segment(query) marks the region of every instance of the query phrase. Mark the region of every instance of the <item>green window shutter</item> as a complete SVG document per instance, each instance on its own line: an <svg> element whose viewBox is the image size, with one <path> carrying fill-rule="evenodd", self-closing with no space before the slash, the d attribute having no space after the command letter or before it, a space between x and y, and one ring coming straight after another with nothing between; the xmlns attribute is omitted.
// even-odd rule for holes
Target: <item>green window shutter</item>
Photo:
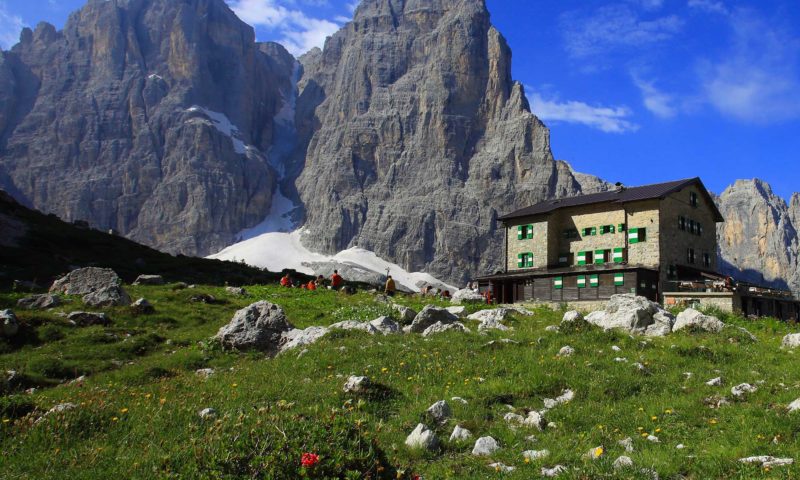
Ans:
<svg viewBox="0 0 800 480"><path fill-rule="evenodd" d="M561 277L555 277L554 280L554 288L557 289L563 289L563 278Z"/></svg>
<svg viewBox="0 0 800 480"><path fill-rule="evenodd" d="M591 227L591 235L594 236L597 234L597 227Z"/></svg>
<svg viewBox="0 0 800 480"><path fill-rule="evenodd" d="M526 260L526 265L528 268L532 268L534 265L534 260L533 253L530 252L526 254L526 256L527 262Z"/></svg>
<svg viewBox="0 0 800 480"><path fill-rule="evenodd" d="M639 233L640 229L638 228L630 228L628 231L628 239L629 243L634 244L638 243L640 242Z"/></svg>
<svg viewBox="0 0 800 480"><path fill-rule="evenodd" d="M590 276L590 286L593 287L599 287L599 275L595 274Z"/></svg>
<svg viewBox="0 0 800 480"><path fill-rule="evenodd" d="M594 263L597 264L604 264L605 262L605 251L603 250L596 250L595 252L595 256Z"/></svg>
<svg viewBox="0 0 800 480"><path fill-rule="evenodd" d="M518 259L517 265L519 268L523 268L525 266L524 263L524 258L523 254L519 254L517 255Z"/></svg>
<svg viewBox="0 0 800 480"><path fill-rule="evenodd" d="M613 262L616 263L623 263L624 261L624 255L625 249L623 248L614 248L613 253Z"/></svg>
<svg viewBox="0 0 800 480"><path fill-rule="evenodd" d="M580 265L586 265L587 256L586 253L588 253L584 251L582 252L578 252L577 259L577 264Z"/></svg>
<svg viewBox="0 0 800 480"><path fill-rule="evenodd" d="M618 231L620 232L624 232L627 230L626 225L627 224L622 223L618 225Z"/></svg>
<svg viewBox="0 0 800 480"><path fill-rule="evenodd" d="M614 282L615 286L624 286L624 274L622 273L615 273L614 276Z"/></svg>
<svg viewBox="0 0 800 480"><path fill-rule="evenodd" d="M527 226L527 239L533 239L533 226L532 224Z"/></svg>
<svg viewBox="0 0 800 480"><path fill-rule="evenodd" d="M518 240L522 240L524 235L523 234L523 225L522 227L521 225L517 227L518 231L517 234Z"/></svg>
<svg viewBox="0 0 800 480"><path fill-rule="evenodd" d="M584 276L578 276L577 279L577 284L578 288L585 288L586 286L586 277Z"/></svg>

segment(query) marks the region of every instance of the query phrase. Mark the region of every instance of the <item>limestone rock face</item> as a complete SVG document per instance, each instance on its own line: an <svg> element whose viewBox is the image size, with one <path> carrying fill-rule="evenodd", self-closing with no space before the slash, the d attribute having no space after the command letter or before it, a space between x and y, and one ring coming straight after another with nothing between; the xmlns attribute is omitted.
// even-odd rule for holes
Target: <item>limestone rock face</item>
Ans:
<svg viewBox="0 0 800 480"><path fill-rule="evenodd" d="M760 179L738 181L723 192L717 202L726 222L718 225L717 233L720 256L721 271L738 279L764 285L795 290L800 290L800 241L796 230L800 227L800 195L794 193L789 204L773 193L770 186Z"/></svg>
<svg viewBox="0 0 800 480"><path fill-rule="evenodd" d="M566 163L553 160L548 129L532 114L521 84L511 81L511 52L503 36L492 26L483 0L364 0L356 10L354 20L326 41L324 49L311 52L301 59L304 69L297 106L298 147L295 168L302 171L296 183L310 230L303 240L312 248L331 253L358 245L413 271L428 271L440 278L461 282L471 275L496 271L502 266L502 232L496 219L500 214L549 198L579 193L582 187Z"/></svg>
<svg viewBox="0 0 800 480"><path fill-rule="evenodd" d="M253 29L238 19L222 0L129 0L110 2L92 1L71 16L61 32L45 22L22 32L20 43L0 56L0 186L26 204L69 220L81 219L102 230L113 229L126 236L168 252L208 254L232 243L238 231L261 222L269 211L276 178L265 154L274 143L276 116L285 103L283 92L291 91L295 60L278 44L256 44Z"/></svg>

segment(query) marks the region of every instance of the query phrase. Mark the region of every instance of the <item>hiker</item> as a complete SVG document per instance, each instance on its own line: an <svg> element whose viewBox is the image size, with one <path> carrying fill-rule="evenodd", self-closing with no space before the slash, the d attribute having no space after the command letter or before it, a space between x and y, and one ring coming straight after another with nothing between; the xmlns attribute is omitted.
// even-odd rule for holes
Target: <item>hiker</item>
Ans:
<svg viewBox="0 0 800 480"><path fill-rule="evenodd" d="M396 286L394 281L391 275L389 275L386 282L385 287L385 294L389 296L394 296L396 292Z"/></svg>
<svg viewBox="0 0 800 480"><path fill-rule="evenodd" d="M334 270L333 274L331 277L331 285L333 290L338 290L342 285L344 281L342 276L339 275L338 270Z"/></svg>
<svg viewBox="0 0 800 480"><path fill-rule="evenodd" d="M451 299L451 295L449 291L450 290L444 290L444 292L442 294L442 298L445 299Z"/></svg>
<svg viewBox="0 0 800 480"><path fill-rule="evenodd" d="M314 291L317 289L317 285L315 280L310 280L307 284L306 286L309 291Z"/></svg>
<svg viewBox="0 0 800 480"><path fill-rule="evenodd" d="M292 286L292 281L291 277L288 273L282 277L280 281L280 285L287 288L291 288Z"/></svg>
<svg viewBox="0 0 800 480"><path fill-rule="evenodd" d="M325 280L323 275L319 275L316 280L315 282L317 287L323 287L324 285Z"/></svg>

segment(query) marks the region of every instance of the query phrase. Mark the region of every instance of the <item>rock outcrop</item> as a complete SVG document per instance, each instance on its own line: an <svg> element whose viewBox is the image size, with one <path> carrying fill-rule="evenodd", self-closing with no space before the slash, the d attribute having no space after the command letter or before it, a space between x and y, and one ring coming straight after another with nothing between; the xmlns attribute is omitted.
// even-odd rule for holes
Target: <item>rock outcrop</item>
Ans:
<svg viewBox="0 0 800 480"><path fill-rule="evenodd" d="M20 42L9 51L0 53L0 186L26 204L69 220L85 220L101 230L113 229L126 236L164 251L206 255L233 243L236 233L263 220L269 210L277 178L265 154L274 144L281 111L291 90L296 62L284 48L276 44L256 44L253 29L237 18L223 0L141 0L108 2L92 1L71 16L61 32L45 22L22 32Z"/></svg>
<svg viewBox="0 0 800 480"><path fill-rule="evenodd" d="M800 225L800 195L794 194L788 206L786 201L773 193L769 184L757 179L738 181L723 192L716 202L726 221L718 225L717 234L720 256L720 271L741 280L763 285L800 291L800 242L797 231Z"/></svg>
<svg viewBox="0 0 800 480"><path fill-rule="evenodd" d="M503 36L493 27L483 0L364 0L356 10L354 20L326 41L325 47L303 57L304 72L297 104L298 147L294 166L300 173L297 186L311 232L303 238L308 246L329 253L359 245L412 271L426 271L453 282L463 282L472 274L493 272L502 266L502 232L496 218L509 210L549 198L580 193L582 187L566 163L555 161L550 149L549 131L531 112L521 84L511 79L511 52Z"/></svg>
<svg viewBox="0 0 800 480"><path fill-rule="evenodd" d="M632 333L653 336L664 336L671 332L675 320L674 316L664 309L658 304L645 298L631 294L623 294L621 295L613 295L607 304L605 310L592 312L584 318L586 322L605 329L621 329Z"/></svg>

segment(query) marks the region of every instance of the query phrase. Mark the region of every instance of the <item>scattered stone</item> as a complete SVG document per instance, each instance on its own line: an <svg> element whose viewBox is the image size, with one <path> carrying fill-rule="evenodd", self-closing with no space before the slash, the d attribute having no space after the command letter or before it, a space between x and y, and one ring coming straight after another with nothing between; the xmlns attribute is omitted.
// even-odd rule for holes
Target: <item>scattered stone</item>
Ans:
<svg viewBox="0 0 800 480"><path fill-rule="evenodd" d="M350 376L344 385L343 390L346 393L364 393L368 390L371 385L371 382L368 377L364 376Z"/></svg>
<svg viewBox="0 0 800 480"><path fill-rule="evenodd" d="M464 399L456 396L457 397L452 397L451 400L452 401L461 403L465 405L468 404L467 400Z"/></svg>
<svg viewBox="0 0 800 480"><path fill-rule="evenodd" d="M743 383L738 385L731 388L731 394L736 397L741 397L748 393L753 393L757 391L757 387L747 383Z"/></svg>
<svg viewBox="0 0 800 480"><path fill-rule="evenodd" d="M50 293L62 293L68 295L85 295L112 287L121 287L122 283L120 278L113 270L105 268L88 267L74 270L68 274L55 281L50 289Z"/></svg>
<svg viewBox="0 0 800 480"><path fill-rule="evenodd" d="M483 345L483 347L491 347L498 346L504 344L509 344L518 345L521 343L520 342L510 339L506 338L495 340L490 341Z"/></svg>
<svg viewBox="0 0 800 480"><path fill-rule="evenodd" d="M217 417L217 412L215 409L211 408L205 408L199 412L199 417L202 419L212 419Z"/></svg>
<svg viewBox="0 0 800 480"><path fill-rule="evenodd" d="M230 323L220 328L215 338L225 346L241 350L253 349L265 352L269 354L276 354L285 340L283 334L295 328L288 321L282 308L275 304L265 301L258 301L235 313Z"/></svg>
<svg viewBox="0 0 800 480"><path fill-rule="evenodd" d="M792 413L790 412L800 411L800 397L789 404L787 408L788 412Z"/></svg>
<svg viewBox="0 0 800 480"><path fill-rule="evenodd" d="M574 311L569 311L565 313L562 319L561 323L562 325L567 324L576 324L581 323L585 320L583 314L577 311L573 310Z"/></svg>
<svg viewBox="0 0 800 480"><path fill-rule="evenodd" d="M139 275L133 283L133 285L164 285L165 281L161 275Z"/></svg>
<svg viewBox="0 0 800 480"><path fill-rule="evenodd" d="M596 460L604 456L605 452L605 450L603 446L599 446L589 450L584 456L584 457L592 460Z"/></svg>
<svg viewBox="0 0 800 480"><path fill-rule="evenodd" d="M434 432L429 429L424 425L420 423L417 426L407 438L405 444L410 448L418 449L434 450L438 445L438 440Z"/></svg>
<svg viewBox="0 0 800 480"><path fill-rule="evenodd" d="M456 425L454 429L449 438L450 443L451 442L464 441L469 439L473 436L470 431L458 425Z"/></svg>
<svg viewBox="0 0 800 480"><path fill-rule="evenodd" d="M522 452L523 458L529 461L533 461L545 458L550 454L549 450L543 449L545 450L529 450Z"/></svg>
<svg viewBox="0 0 800 480"><path fill-rule="evenodd" d="M739 462L746 463L754 463L761 464L762 467L767 468L773 468L771 467L790 465L794 463L794 458L778 458L771 456L753 456L739 459Z"/></svg>
<svg viewBox="0 0 800 480"><path fill-rule="evenodd" d="M429 417L434 421L438 423L445 423L452 414L450 407L445 400L440 400L435 403L428 408L426 412Z"/></svg>
<svg viewBox="0 0 800 480"><path fill-rule="evenodd" d="M680 450L685 449L685 445L683 444L677 444L675 448Z"/></svg>
<svg viewBox="0 0 800 480"><path fill-rule="evenodd" d="M130 308L135 314L139 314L144 315L155 313L155 309L149 301L144 298L140 298L131 304Z"/></svg>
<svg viewBox="0 0 800 480"><path fill-rule="evenodd" d="M396 334L401 332L399 324L395 322L389 317L385 316L381 316L369 322L369 325L373 327L377 331L384 335Z"/></svg>
<svg viewBox="0 0 800 480"><path fill-rule="evenodd" d="M626 452L630 453L634 451L633 441L631 437L627 437L627 438L618 441L617 443L624 448Z"/></svg>
<svg viewBox="0 0 800 480"><path fill-rule="evenodd" d="M575 350L570 346L564 346L559 350L558 355L560 357L568 357L572 356L575 352Z"/></svg>
<svg viewBox="0 0 800 480"><path fill-rule="evenodd" d="M19 329L19 322L15 314L10 309L0 310L0 322L2 325L2 332L3 336L9 338L14 336L18 333Z"/></svg>
<svg viewBox="0 0 800 480"><path fill-rule="evenodd" d="M711 386L720 386L724 383L723 382L721 377L717 377L705 382L706 385Z"/></svg>
<svg viewBox="0 0 800 480"><path fill-rule="evenodd" d="M556 465L555 467L549 468L542 467L541 472L541 476L551 478L561 475L563 473L567 472L567 467L560 465Z"/></svg>
<svg viewBox="0 0 800 480"><path fill-rule="evenodd" d="M329 329L325 327L315 326L304 329L294 329L287 331L282 334L282 339L280 349L281 352L288 351L300 347L306 346L314 343L329 333Z"/></svg>
<svg viewBox="0 0 800 480"><path fill-rule="evenodd" d="M691 308L688 308L679 314L674 325L673 331L678 331L687 328L694 328L713 333L719 333L727 326L717 318L712 316L705 315L698 311Z"/></svg>
<svg viewBox="0 0 800 480"><path fill-rule="evenodd" d="M100 313L77 311L69 314L67 318L76 325L79 326L84 327L97 325L106 326L110 325L111 321L109 317L104 313Z"/></svg>
<svg viewBox="0 0 800 480"><path fill-rule="evenodd" d="M559 327L555 325L550 325L545 328L545 331L550 332L556 332L556 333L560 331Z"/></svg>
<svg viewBox="0 0 800 480"><path fill-rule="evenodd" d="M715 396L705 398L703 401L704 404L710 408L715 409L721 408L722 406L729 405L728 398L717 395L713 395Z"/></svg>
<svg viewBox="0 0 800 480"><path fill-rule="evenodd" d="M468 289L462 289L456 291L452 296L451 303L456 304L461 304L476 303L478 304L487 302L483 295L478 292Z"/></svg>
<svg viewBox="0 0 800 480"><path fill-rule="evenodd" d="M451 313L462 319L466 318L467 314L466 307L462 306L449 306L451 307L446 307L446 310Z"/></svg>
<svg viewBox="0 0 800 480"><path fill-rule="evenodd" d="M508 308L502 307L500 308L480 310L467 316L468 319L478 321L483 323L487 322L492 323L499 323L505 321L510 313L515 311Z"/></svg>
<svg viewBox="0 0 800 480"><path fill-rule="evenodd" d="M611 349L616 352L620 352L622 349L616 345L612 345Z"/></svg>
<svg viewBox="0 0 800 480"><path fill-rule="evenodd" d="M592 312L584 319L589 323L604 329L621 329L633 334L643 334L649 336L663 336L669 334L675 321L675 317L658 304L643 297L630 294L613 295L607 304L605 310Z"/></svg>
<svg viewBox="0 0 800 480"><path fill-rule="evenodd" d="M189 298L190 302L198 303L213 304L217 302L217 298L212 295L203 293L200 293Z"/></svg>
<svg viewBox="0 0 800 480"><path fill-rule="evenodd" d="M541 431L545 429L548 425L543 415L539 412L533 410L528 412L527 416L522 423L526 426L530 427L534 427Z"/></svg>
<svg viewBox="0 0 800 480"><path fill-rule="evenodd" d="M208 378L215 374L215 370L212 368L202 368L195 371L196 375L204 378Z"/></svg>
<svg viewBox="0 0 800 480"><path fill-rule="evenodd" d="M544 405L546 409L550 409L554 408L559 405L570 402L574 397L574 392L569 389L562 391L562 395L554 399L550 399L548 398L544 400Z"/></svg>
<svg viewBox="0 0 800 480"><path fill-rule="evenodd" d="M518 425L522 425L525 420L524 416L511 412L504 414L504 420L513 426Z"/></svg>
<svg viewBox="0 0 800 480"><path fill-rule="evenodd" d="M357 330L364 331L372 335L379 333L377 329L374 326L367 322L362 322L351 320L346 321L338 322L327 327L332 330Z"/></svg>
<svg viewBox="0 0 800 480"><path fill-rule="evenodd" d="M49 416L66 412L77 408L77 405L72 403L62 403L56 405L50 409L43 415L35 421L35 424L39 424L43 421Z"/></svg>
<svg viewBox="0 0 800 480"><path fill-rule="evenodd" d="M792 334L788 334L783 337L781 345L783 349L784 348L794 349L795 348L800 347L800 333L794 333Z"/></svg>
<svg viewBox="0 0 800 480"><path fill-rule="evenodd" d="M615 362L622 363L627 363L628 361L628 359L624 357L615 357L614 360Z"/></svg>
<svg viewBox="0 0 800 480"><path fill-rule="evenodd" d="M237 296L241 296L243 297L248 295L247 291L243 288L241 287L237 287L229 286L225 288L226 292L232 295Z"/></svg>
<svg viewBox="0 0 800 480"><path fill-rule="evenodd" d="M130 305L131 300L128 294L119 286L111 286L90 293L82 297L83 303L91 307L101 307L124 306Z"/></svg>
<svg viewBox="0 0 800 480"><path fill-rule="evenodd" d="M613 463L613 468L616 470L620 470L628 468L633 467L633 462L631 458L627 456L619 456Z"/></svg>
<svg viewBox="0 0 800 480"><path fill-rule="evenodd" d="M477 440L472 451L472 455L477 456L487 456L492 454L500 448L496 440L490 436L485 436L487 437L482 437Z"/></svg>
<svg viewBox="0 0 800 480"><path fill-rule="evenodd" d="M431 325L422 332L422 337L428 337L432 335L443 333L449 331L455 331L467 333L471 331L460 322L448 323L436 322L435 324Z"/></svg>
<svg viewBox="0 0 800 480"><path fill-rule="evenodd" d="M651 442L654 443L660 443L660 441L658 437L654 435L651 434L646 437L646 440Z"/></svg>
<svg viewBox="0 0 800 480"><path fill-rule="evenodd" d="M396 304L392 304L392 308L398 313L399 317L399 323L403 325L407 325L411 324L414 320L417 314L417 312L411 308L401 305Z"/></svg>
<svg viewBox="0 0 800 480"><path fill-rule="evenodd" d="M514 471L517 467L509 466L508 466L502 463L498 462L490 464L488 466L498 472L503 472L505 473Z"/></svg>
<svg viewBox="0 0 800 480"><path fill-rule="evenodd" d="M416 333L421 333L433 325L439 323L446 325L456 323L459 318L445 309L429 305L416 315L416 316L411 325L411 332Z"/></svg>
<svg viewBox="0 0 800 480"><path fill-rule="evenodd" d="M51 294L43 294L39 295L34 295L18 300L17 305L20 308L31 310L40 310L53 308L62 304L61 298L57 295Z"/></svg>

